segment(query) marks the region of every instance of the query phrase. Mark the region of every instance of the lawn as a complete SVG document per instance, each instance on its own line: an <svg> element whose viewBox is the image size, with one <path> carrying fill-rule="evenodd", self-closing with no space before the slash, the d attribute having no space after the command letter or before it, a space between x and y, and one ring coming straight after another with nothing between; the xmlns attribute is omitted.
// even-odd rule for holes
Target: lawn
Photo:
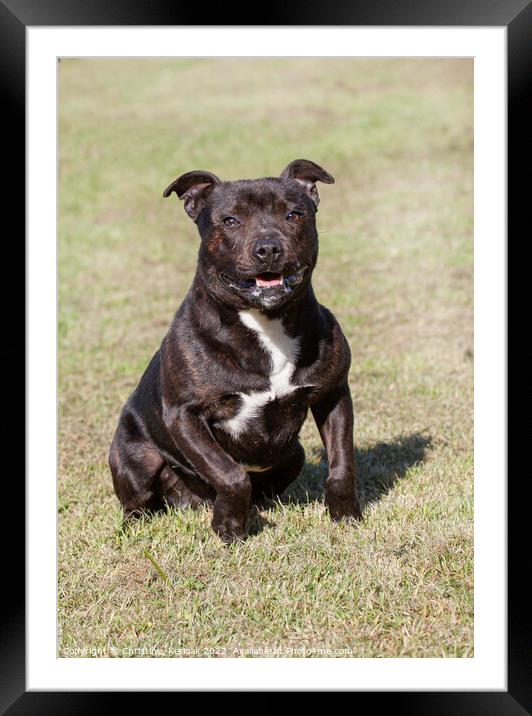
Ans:
<svg viewBox="0 0 532 716"><path fill-rule="evenodd" d="M59 67L59 393L58 564L59 654L245 655L251 647L276 650L275 655L341 655L360 657L469 657L473 655L473 72L472 60L311 59L63 60ZM172 512L145 519L124 530L107 463L107 453L120 409L158 346L192 279L198 247L196 229L175 199L162 199L162 191L177 175L192 169L207 169L225 179L278 175L290 160L302 157L314 160L336 177L336 185L320 186L320 257L313 283L319 301L334 310L353 350L350 382L355 408L359 490L365 517L360 525L330 523L322 501L327 460L310 417L301 432L308 459L302 475L277 504L250 516L251 537L244 543L226 548L210 529L210 511Z"/></svg>

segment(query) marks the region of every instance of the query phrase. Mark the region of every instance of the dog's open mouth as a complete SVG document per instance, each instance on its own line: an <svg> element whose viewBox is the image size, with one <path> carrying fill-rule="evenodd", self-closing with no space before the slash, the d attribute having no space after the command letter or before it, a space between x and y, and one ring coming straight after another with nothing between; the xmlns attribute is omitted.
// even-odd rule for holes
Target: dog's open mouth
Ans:
<svg viewBox="0 0 532 716"><path fill-rule="evenodd" d="M230 287L239 291L251 291L252 293L281 288L288 293L303 280L305 274L307 269L304 267L294 272L279 273L269 272L264 272L248 278L232 278L222 273L220 278Z"/></svg>
<svg viewBox="0 0 532 716"><path fill-rule="evenodd" d="M283 281L283 275L279 273L265 272L266 273L258 274L255 278L255 282L258 287L268 287L282 285Z"/></svg>

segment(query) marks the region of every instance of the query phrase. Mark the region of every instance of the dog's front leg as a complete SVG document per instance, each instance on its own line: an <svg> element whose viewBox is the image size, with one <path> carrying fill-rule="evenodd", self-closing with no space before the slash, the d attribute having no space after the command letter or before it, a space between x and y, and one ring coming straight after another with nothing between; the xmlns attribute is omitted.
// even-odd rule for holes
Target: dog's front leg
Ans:
<svg viewBox="0 0 532 716"><path fill-rule="evenodd" d="M212 528L226 544L245 537L245 521L250 507L251 483L249 476L240 465L227 454L215 440L207 424L196 411L188 407L170 408L164 406L163 419L177 447L199 475L215 489L216 493L213 509Z"/></svg>
<svg viewBox="0 0 532 716"><path fill-rule="evenodd" d="M312 405L312 411L319 431L327 453L329 469L328 477L326 482L325 501L331 516L335 521L349 517L361 519L361 513L356 490L355 459L353 436L353 426L354 422L352 401L348 385L346 383L328 393L319 403Z"/></svg>

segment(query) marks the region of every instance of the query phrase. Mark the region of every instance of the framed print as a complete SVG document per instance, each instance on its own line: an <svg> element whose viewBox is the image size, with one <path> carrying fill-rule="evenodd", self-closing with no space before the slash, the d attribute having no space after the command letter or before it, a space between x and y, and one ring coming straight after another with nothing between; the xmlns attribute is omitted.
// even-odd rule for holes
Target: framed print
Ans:
<svg viewBox="0 0 532 716"><path fill-rule="evenodd" d="M9 547L9 560L27 571L13 582L4 630L2 707L7 712L93 710L114 691L358 691L412 713L520 714L531 708L525 596L516 588L524 523L513 515L519 501L507 482L506 405L506 233L528 205L513 174L528 161L523 100L531 74L532 4L523 0L504 4L368 3L355 9L306 7L297 27L282 8L268 21L244 18L234 24L214 13L208 26L197 25L194 10L138 2L129 7L2 2L2 71L9 144L16 150L7 187L8 205L22 203L20 187L25 180L27 355L26 484L13 487L19 503L26 501L26 556ZM11 316L14 337L21 324Z"/></svg>

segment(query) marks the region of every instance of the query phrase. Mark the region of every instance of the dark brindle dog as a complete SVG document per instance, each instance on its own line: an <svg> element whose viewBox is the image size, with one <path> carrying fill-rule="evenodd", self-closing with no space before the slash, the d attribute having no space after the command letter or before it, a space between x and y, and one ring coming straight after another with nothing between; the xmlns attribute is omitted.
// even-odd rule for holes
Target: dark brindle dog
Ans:
<svg viewBox="0 0 532 716"><path fill-rule="evenodd" d="M192 171L175 180L164 192L165 197L175 192L198 227L201 238L198 266L193 284L160 347L122 411L109 454L115 490L127 515L171 505L178 507L213 504L212 527L225 543L244 538L249 505L280 494L299 475L304 463L304 452L297 437L310 407L328 454L329 471L324 499L333 519L361 516L356 494L352 403L347 381L350 356L348 344L331 312L316 301L310 279L319 254L315 216L319 199L315 182L334 183L332 176L309 160L294 160L278 178L223 182L207 171Z"/></svg>

